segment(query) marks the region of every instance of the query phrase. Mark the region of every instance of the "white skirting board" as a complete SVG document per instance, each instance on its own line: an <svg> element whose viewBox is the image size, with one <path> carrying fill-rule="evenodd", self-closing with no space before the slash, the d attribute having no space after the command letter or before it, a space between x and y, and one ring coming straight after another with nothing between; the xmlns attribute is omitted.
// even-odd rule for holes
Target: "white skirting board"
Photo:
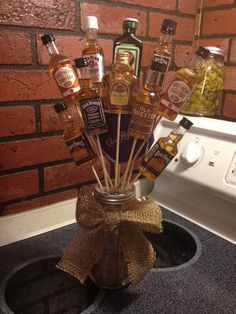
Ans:
<svg viewBox="0 0 236 314"><path fill-rule="evenodd" d="M0 217L0 247L5 245L25 239L36 235L56 229L76 222L75 215L77 197L69 200L60 202L50 205L23 212L16 214ZM140 179L135 183L136 193L136 197L140 198L151 193L154 185L154 183L149 181L146 179Z"/></svg>
<svg viewBox="0 0 236 314"><path fill-rule="evenodd" d="M76 197L69 200L60 202L50 205L19 213L6 216L0 217L0 246L2 246L37 235L46 232L71 224L75 222Z"/></svg>

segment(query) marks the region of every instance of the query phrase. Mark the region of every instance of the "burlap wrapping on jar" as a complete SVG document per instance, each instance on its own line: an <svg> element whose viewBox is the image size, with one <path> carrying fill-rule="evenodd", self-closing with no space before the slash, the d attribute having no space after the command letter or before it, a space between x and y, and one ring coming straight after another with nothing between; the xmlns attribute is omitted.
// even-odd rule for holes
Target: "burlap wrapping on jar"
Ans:
<svg viewBox="0 0 236 314"><path fill-rule="evenodd" d="M147 198L141 201L135 199L126 205L122 206L121 210L117 212L109 211L99 203L95 199L93 188L89 187L83 187L80 191L77 203L76 214L76 219L82 231L69 244L61 260L57 265L58 268L74 276L83 284L87 276L89 276L93 268L99 261L102 257L111 233L119 226L120 240L124 258L127 267L129 283L133 285L137 284L153 266L156 258L155 252L151 244L144 235L142 231L157 233L162 232L162 216L160 208L154 200Z"/></svg>

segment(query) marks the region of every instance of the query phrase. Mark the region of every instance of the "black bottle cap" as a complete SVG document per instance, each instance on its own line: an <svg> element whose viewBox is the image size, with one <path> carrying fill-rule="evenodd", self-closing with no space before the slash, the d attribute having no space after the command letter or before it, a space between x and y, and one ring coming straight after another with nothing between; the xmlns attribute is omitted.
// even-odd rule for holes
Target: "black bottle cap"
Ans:
<svg viewBox="0 0 236 314"><path fill-rule="evenodd" d="M193 124L191 121L184 117L183 117L179 123L179 125L180 125L186 129L189 130Z"/></svg>
<svg viewBox="0 0 236 314"><path fill-rule="evenodd" d="M54 107L55 111L58 113L63 111L67 109L67 105L62 102L55 104Z"/></svg>
<svg viewBox="0 0 236 314"><path fill-rule="evenodd" d="M177 23L176 21L169 19L164 19L162 25L161 32L165 34L174 35L176 31Z"/></svg>
<svg viewBox="0 0 236 314"><path fill-rule="evenodd" d="M201 46L199 46L195 54L203 58L204 59L208 58L210 56L211 52L207 49Z"/></svg>
<svg viewBox="0 0 236 314"><path fill-rule="evenodd" d="M128 28L137 29L138 25L138 20L134 18L125 18L125 20L123 22L123 26L124 28Z"/></svg>
<svg viewBox="0 0 236 314"><path fill-rule="evenodd" d="M82 57L80 58L74 59L75 64L76 68L78 68L87 67L88 65L87 58Z"/></svg>
<svg viewBox="0 0 236 314"><path fill-rule="evenodd" d="M46 34L41 37L41 38L43 45L47 45L49 43L53 41L55 41L55 39L53 35L54 34Z"/></svg>

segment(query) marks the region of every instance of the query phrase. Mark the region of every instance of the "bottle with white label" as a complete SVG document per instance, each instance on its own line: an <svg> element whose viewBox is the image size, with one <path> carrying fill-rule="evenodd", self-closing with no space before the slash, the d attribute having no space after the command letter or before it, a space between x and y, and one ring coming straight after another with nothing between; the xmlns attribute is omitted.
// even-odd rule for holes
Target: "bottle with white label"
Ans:
<svg viewBox="0 0 236 314"><path fill-rule="evenodd" d="M98 23L97 17L93 16L87 16L84 20L84 26L86 34L86 38L85 47L82 51L82 56L87 59L88 65L88 73L94 85L101 91L101 82L104 75L104 52L103 50L98 43L97 39Z"/></svg>
<svg viewBox="0 0 236 314"><path fill-rule="evenodd" d="M142 41L138 39L135 35L138 25L138 20L134 18L125 18L123 22L123 35L119 37L114 41L113 52L113 62L114 62L116 54L117 53L128 52L129 54L130 69L131 73L138 77L139 77L141 64L142 52L143 46Z"/></svg>
<svg viewBox="0 0 236 314"><path fill-rule="evenodd" d="M54 105L55 112L57 112L61 121L64 131L63 137L67 146L71 154L73 159L78 166L85 165L87 166L95 163L97 159L95 154L86 136L78 126L76 126L75 122L72 118L67 109L66 104L62 103L58 103Z"/></svg>
<svg viewBox="0 0 236 314"><path fill-rule="evenodd" d="M164 19L162 25L161 30L161 34L158 41L155 46L153 50L152 60L152 64L156 62L160 64L162 64L161 71L158 72L158 76L159 78L156 82L154 86L155 86L155 90L160 94L162 91L166 76L167 73L170 67L173 62L173 47L172 38L176 31L177 22L173 20L169 19Z"/></svg>
<svg viewBox="0 0 236 314"><path fill-rule="evenodd" d="M190 129L193 124L191 121L184 117L180 122L177 128L173 129L167 137L163 137L159 138L155 144L151 148L147 153L144 158L143 158L139 167L139 171L150 180L155 180L163 171L168 165L174 157L178 152L178 144L184 135L186 131Z"/></svg>
<svg viewBox="0 0 236 314"><path fill-rule="evenodd" d="M88 62L87 58L81 57L83 58L78 58L74 60L81 87L80 91L78 92L79 102L79 109L82 115L84 124L84 128L87 133L91 135L96 135L108 132L107 131L106 120L103 105L103 103L98 90L92 83L90 76L89 62Z"/></svg>
<svg viewBox="0 0 236 314"><path fill-rule="evenodd" d="M72 116L75 121L82 127L83 125L82 119L80 113L76 108L76 104L78 101L78 96L77 94L80 88L79 80L78 80L76 72L73 66L67 56L60 54L56 45L54 36L51 34L44 34L41 38L43 44L46 48L48 52L50 57L49 64L49 70L52 74L65 102L68 107L68 110Z"/></svg>
<svg viewBox="0 0 236 314"><path fill-rule="evenodd" d="M198 74L198 70L206 60L211 52L203 47L199 46L199 47L195 54L188 67L182 68L176 72L174 78L165 92L162 96L158 105L157 112L160 115L172 121L174 120L188 99L191 95L194 89L197 84L201 79L200 75Z"/></svg>

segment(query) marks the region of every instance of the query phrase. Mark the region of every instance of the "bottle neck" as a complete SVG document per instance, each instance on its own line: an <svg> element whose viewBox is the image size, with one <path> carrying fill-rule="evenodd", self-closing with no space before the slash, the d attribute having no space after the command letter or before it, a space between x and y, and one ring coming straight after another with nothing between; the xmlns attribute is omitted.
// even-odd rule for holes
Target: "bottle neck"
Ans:
<svg viewBox="0 0 236 314"><path fill-rule="evenodd" d="M51 42L46 45L46 47L50 56L57 55L59 54L59 52L56 45L54 41Z"/></svg>
<svg viewBox="0 0 236 314"><path fill-rule="evenodd" d="M131 34L135 35L136 33L136 29L134 28L129 27L125 27L123 28L123 32L124 36L126 34Z"/></svg>
<svg viewBox="0 0 236 314"><path fill-rule="evenodd" d="M81 78L80 80L79 78L79 81L81 89L90 89L92 86L92 80L90 79L85 79Z"/></svg>
<svg viewBox="0 0 236 314"><path fill-rule="evenodd" d="M171 131L169 135L168 136L168 142L172 142L170 143L175 144L179 143L179 142L182 138L187 130L180 125L178 127Z"/></svg>
<svg viewBox="0 0 236 314"><path fill-rule="evenodd" d="M113 67L112 65L113 71L121 73L124 73L129 72L130 68L131 67L127 64L118 62L114 62Z"/></svg>
<svg viewBox="0 0 236 314"><path fill-rule="evenodd" d="M80 133L80 131L78 127L76 127L75 123L71 116L67 110L66 110L59 112L58 115L63 126L65 136L69 136L75 134Z"/></svg>
<svg viewBox="0 0 236 314"><path fill-rule="evenodd" d="M86 39L89 41L96 41L97 39L97 29L91 29L93 28L89 29L91 28L87 29L85 33L86 33Z"/></svg>
<svg viewBox="0 0 236 314"><path fill-rule="evenodd" d="M172 43L173 35L162 33L161 34L159 38L159 43Z"/></svg>

